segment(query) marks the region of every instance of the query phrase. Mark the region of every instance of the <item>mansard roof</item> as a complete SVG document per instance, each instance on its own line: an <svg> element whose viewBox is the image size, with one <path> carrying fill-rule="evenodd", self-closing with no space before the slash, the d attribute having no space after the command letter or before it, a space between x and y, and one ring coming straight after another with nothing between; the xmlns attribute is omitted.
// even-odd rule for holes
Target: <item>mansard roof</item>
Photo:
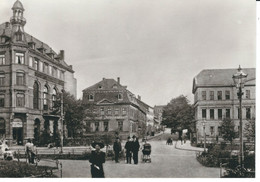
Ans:
<svg viewBox="0 0 260 182"><path fill-rule="evenodd" d="M30 42L34 42L35 44L35 51L40 54L42 54L41 52L36 49L43 47L46 51L46 54L52 52L54 54L54 58L59 60L54 62L58 63L56 64L61 64L63 66L68 70L71 72L74 72L70 66L62 59L61 55L54 52L50 46L29 34L25 32L25 39L28 43ZM0 35L4 34L2 33L4 32L7 37L11 38L12 36L12 24L8 23L10 22L7 22L0 24Z"/></svg>
<svg viewBox="0 0 260 182"><path fill-rule="evenodd" d="M234 84L232 77L237 71L237 69L233 68L235 69L210 69L202 70L198 75L194 77L193 82L193 87L192 91L194 94L196 90L198 87L202 87L222 86L233 86ZM246 85L255 85L255 79L256 77L255 72L255 68L243 68L243 72L249 75L247 77Z"/></svg>

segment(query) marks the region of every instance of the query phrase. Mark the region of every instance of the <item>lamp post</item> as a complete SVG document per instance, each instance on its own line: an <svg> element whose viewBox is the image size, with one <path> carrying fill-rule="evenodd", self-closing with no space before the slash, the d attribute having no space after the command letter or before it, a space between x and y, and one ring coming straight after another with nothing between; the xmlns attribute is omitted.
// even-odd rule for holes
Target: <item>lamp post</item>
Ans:
<svg viewBox="0 0 260 182"><path fill-rule="evenodd" d="M206 152L206 139L205 126L205 122L206 124L205 118L202 122L203 128L204 142L204 152Z"/></svg>
<svg viewBox="0 0 260 182"><path fill-rule="evenodd" d="M243 73L241 68L239 64L238 72L234 74L232 78L233 78L235 84L237 89L238 89L237 95L239 100L239 119L240 119L239 123L240 127L239 126L240 142L240 150L239 161L241 169L244 167L244 160L243 143L243 132L242 115L242 98L243 94L242 89L246 80L247 76L247 74Z"/></svg>

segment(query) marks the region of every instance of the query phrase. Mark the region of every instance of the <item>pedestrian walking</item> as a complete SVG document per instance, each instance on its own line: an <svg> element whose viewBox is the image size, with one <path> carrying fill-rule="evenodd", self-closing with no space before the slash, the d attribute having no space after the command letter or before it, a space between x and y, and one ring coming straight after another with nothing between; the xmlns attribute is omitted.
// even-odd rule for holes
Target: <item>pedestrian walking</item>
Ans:
<svg viewBox="0 0 260 182"><path fill-rule="evenodd" d="M138 139L138 137L137 139L135 135L131 138L133 138L133 144L132 142L133 149L132 147L133 156L134 164L138 164L138 154L140 146Z"/></svg>
<svg viewBox="0 0 260 182"><path fill-rule="evenodd" d="M25 145L25 150L29 164L34 164L35 153L34 152L34 145L31 139L28 139L26 144Z"/></svg>
<svg viewBox="0 0 260 182"><path fill-rule="evenodd" d="M130 136L128 136L127 141L125 145L126 155L127 165L128 163L131 164L132 152L132 142Z"/></svg>
<svg viewBox="0 0 260 182"><path fill-rule="evenodd" d="M104 146L103 142L93 142L91 145L95 150L91 152L90 158L89 161L91 164L91 172L92 178L104 178L105 176L104 177L103 163L105 163L105 153L100 150L100 149L104 147Z"/></svg>
<svg viewBox="0 0 260 182"><path fill-rule="evenodd" d="M119 137L116 137L116 140L113 145L113 148L115 156L115 162L118 163L119 163L119 153L120 153L122 149L121 144Z"/></svg>

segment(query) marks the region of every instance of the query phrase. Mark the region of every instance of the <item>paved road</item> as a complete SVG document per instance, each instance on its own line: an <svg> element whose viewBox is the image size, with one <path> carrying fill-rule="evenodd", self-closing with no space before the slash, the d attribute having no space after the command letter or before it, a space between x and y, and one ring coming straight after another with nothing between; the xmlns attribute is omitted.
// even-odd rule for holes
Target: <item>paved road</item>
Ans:
<svg viewBox="0 0 260 182"><path fill-rule="evenodd" d="M122 160L119 164L115 164L114 161L107 161L104 165L105 176L108 178L166 178L200 178L219 178L219 168L208 168L203 166L196 160L194 151L187 151L175 149L173 144L170 146L165 144L165 140L158 141L151 141L152 149L152 163L141 163L141 161L138 165L130 164L126 164ZM90 170L90 163L87 161L80 161L62 160L63 168L63 177L91 177Z"/></svg>

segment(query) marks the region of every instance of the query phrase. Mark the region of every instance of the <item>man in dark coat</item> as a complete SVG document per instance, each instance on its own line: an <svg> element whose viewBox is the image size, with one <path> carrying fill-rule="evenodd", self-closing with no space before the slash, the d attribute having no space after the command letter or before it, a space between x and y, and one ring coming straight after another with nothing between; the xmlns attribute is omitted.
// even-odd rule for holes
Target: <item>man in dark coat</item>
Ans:
<svg viewBox="0 0 260 182"><path fill-rule="evenodd" d="M140 146L139 142L135 135L133 137L132 149L133 155L134 164L138 164L138 154Z"/></svg>
<svg viewBox="0 0 260 182"><path fill-rule="evenodd" d="M91 172L92 178L104 178L103 162L104 164L105 162L105 153L100 150L100 149L104 147L104 144L101 142L94 142L90 145L97 150L93 151L92 150L89 161L91 164Z"/></svg>
<svg viewBox="0 0 260 182"><path fill-rule="evenodd" d="M119 139L119 137L117 137L116 140L113 145L113 149L115 154L115 162L118 163L119 163L119 159L118 161L119 157L119 153L121 152L122 148L121 147L121 143Z"/></svg>
<svg viewBox="0 0 260 182"><path fill-rule="evenodd" d="M128 136L128 138L126 139L128 139L125 145L126 153L126 157L127 163L131 164L132 152L132 141L130 141L130 136Z"/></svg>

